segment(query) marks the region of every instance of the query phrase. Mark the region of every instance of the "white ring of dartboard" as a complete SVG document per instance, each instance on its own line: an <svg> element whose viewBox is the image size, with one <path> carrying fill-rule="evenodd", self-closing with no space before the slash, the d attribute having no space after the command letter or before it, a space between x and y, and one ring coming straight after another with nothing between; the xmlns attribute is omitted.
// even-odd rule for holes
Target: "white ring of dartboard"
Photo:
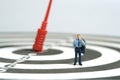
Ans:
<svg viewBox="0 0 120 80"><path fill-rule="evenodd" d="M12 34L1 34L0 37L0 45L1 43L0 50L0 79L26 79L74 79L120 79L120 73L119 75L120 69L120 38L118 37L96 36L88 35L84 35L85 38L87 42L87 45L86 54L82 56L82 66L77 65L75 66L73 65L74 57L74 50L72 47L72 43L74 39L73 36L76 36L72 34L55 34L49 33L46 40L44 48L45 50L43 54L33 52L32 50L32 46L34 41L34 36L31 36L31 34L27 34L23 33L24 34L17 34L13 36Z"/></svg>

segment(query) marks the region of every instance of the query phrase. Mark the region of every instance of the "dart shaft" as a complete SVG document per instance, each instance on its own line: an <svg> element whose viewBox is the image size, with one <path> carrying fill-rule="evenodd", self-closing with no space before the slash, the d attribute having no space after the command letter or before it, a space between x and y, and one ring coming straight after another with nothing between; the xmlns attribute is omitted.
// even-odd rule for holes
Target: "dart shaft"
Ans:
<svg viewBox="0 0 120 80"><path fill-rule="evenodd" d="M41 29L45 30L47 25L47 22L49 15L52 3L52 0L50 0L48 6L44 20L42 24Z"/></svg>
<svg viewBox="0 0 120 80"><path fill-rule="evenodd" d="M47 31L46 30L47 22L50 11L52 3L52 0L49 0L49 2L48 6L44 20L42 23L40 30L39 28L37 34L34 45L33 46L33 50L41 52L43 51L43 45L46 37Z"/></svg>

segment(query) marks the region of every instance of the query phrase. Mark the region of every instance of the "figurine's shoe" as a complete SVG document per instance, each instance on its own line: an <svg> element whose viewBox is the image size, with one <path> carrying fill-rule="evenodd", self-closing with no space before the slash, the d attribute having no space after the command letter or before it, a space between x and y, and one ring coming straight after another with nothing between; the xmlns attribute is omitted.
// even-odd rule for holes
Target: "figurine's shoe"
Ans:
<svg viewBox="0 0 120 80"><path fill-rule="evenodd" d="M78 64L81 66L82 66L82 64Z"/></svg>
<svg viewBox="0 0 120 80"><path fill-rule="evenodd" d="M75 65L77 64L72 64Z"/></svg>

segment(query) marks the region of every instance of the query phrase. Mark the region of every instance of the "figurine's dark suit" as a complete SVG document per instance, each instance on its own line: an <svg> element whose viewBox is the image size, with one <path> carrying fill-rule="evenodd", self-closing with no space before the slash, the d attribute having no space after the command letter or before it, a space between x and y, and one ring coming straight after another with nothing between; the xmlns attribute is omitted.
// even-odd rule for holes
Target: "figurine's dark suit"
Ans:
<svg viewBox="0 0 120 80"><path fill-rule="evenodd" d="M85 39L81 39L84 41L85 45L82 45L81 49L81 53L85 54L86 47L86 43Z"/></svg>

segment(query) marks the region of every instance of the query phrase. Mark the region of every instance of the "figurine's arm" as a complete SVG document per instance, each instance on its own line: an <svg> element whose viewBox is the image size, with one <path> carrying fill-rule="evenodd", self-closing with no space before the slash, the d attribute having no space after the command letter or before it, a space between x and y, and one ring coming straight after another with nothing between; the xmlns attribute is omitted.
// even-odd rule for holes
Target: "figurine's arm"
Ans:
<svg viewBox="0 0 120 80"><path fill-rule="evenodd" d="M76 47L76 43L74 39L73 44L74 49Z"/></svg>

